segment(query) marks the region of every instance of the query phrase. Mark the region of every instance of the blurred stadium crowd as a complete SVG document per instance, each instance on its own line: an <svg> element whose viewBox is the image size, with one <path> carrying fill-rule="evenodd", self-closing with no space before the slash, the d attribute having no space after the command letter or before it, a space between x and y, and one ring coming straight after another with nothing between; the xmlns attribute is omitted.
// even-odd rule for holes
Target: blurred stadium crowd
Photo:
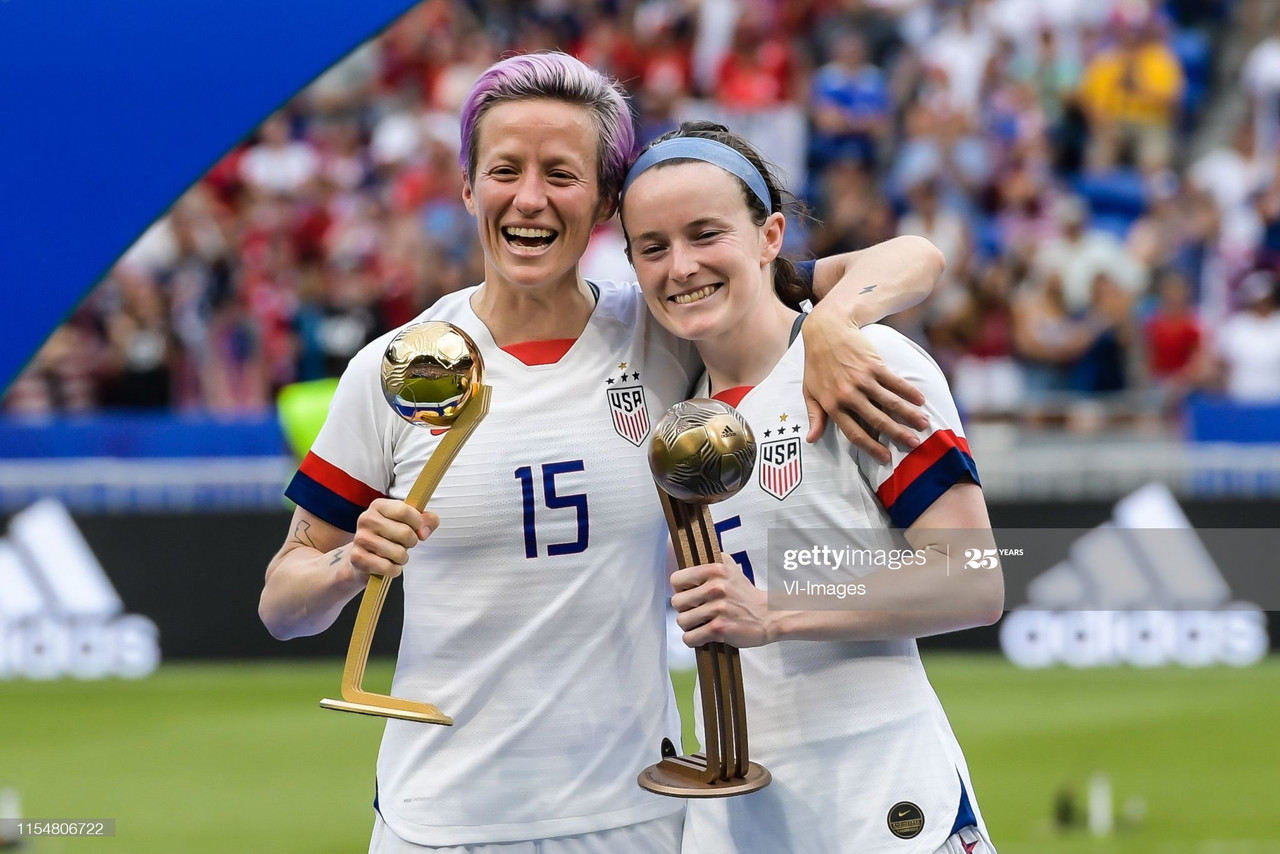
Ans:
<svg viewBox="0 0 1280 854"><path fill-rule="evenodd" d="M928 302L893 322L937 355L968 417L1087 430L1115 424L1169 429L1187 393L1213 389L1241 401L1280 403L1280 19L1264 0L623 0L484 1L427 0L314 82L220 162L142 237L43 348L3 399L8 413L32 413L137 407L239 411L267 408L285 383L337 374L363 343L414 316L441 295L484 278L474 226L460 199L457 108L479 72L506 52L564 48L620 79L633 95L644 141L694 114L725 116L734 129L787 128L793 184L815 218L795 231L794 251L815 256L860 248L904 232L928 236L947 254L948 272ZM584 262L585 274L630 279L615 222L603 228ZM1223 76L1219 50L1230 43L1245 51L1237 72ZM1231 94L1245 104L1226 125L1214 102Z"/></svg>

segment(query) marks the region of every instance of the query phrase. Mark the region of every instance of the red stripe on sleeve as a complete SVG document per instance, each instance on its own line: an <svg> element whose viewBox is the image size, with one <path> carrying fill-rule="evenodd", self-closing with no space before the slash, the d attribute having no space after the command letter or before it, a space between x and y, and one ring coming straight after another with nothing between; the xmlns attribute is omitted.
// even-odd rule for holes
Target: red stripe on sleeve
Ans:
<svg viewBox="0 0 1280 854"><path fill-rule="evenodd" d="M967 441L963 436L958 436L951 430L940 430L935 432L903 459L887 480L877 490L877 495L884 506L890 508L906 488L950 449L957 448L966 454L971 455Z"/></svg>
<svg viewBox="0 0 1280 854"><path fill-rule="evenodd" d="M559 361L571 348L577 339L572 338L523 342L510 345L501 348L524 364L530 366L553 364Z"/></svg>
<svg viewBox="0 0 1280 854"><path fill-rule="evenodd" d="M743 399L755 386L744 385L725 390L712 395L713 399L724 402L733 407L737 407Z"/></svg>
<svg viewBox="0 0 1280 854"><path fill-rule="evenodd" d="M368 507L375 499L384 497L384 494L370 487L312 452L308 452L299 470L330 491L361 507Z"/></svg>

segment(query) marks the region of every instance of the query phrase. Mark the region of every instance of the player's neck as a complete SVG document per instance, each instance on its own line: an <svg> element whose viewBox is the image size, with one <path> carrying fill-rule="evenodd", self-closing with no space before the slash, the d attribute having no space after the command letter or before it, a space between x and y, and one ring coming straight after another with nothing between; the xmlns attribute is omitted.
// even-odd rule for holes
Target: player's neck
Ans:
<svg viewBox="0 0 1280 854"><path fill-rule="evenodd" d="M471 307L488 329L496 344L501 347L532 341L579 338L595 307L595 296L584 280L577 278L561 285L535 289L517 288L505 283L487 282L471 297Z"/></svg>
<svg viewBox="0 0 1280 854"><path fill-rule="evenodd" d="M786 353L791 343L791 332L797 316L796 312L775 299L769 299L732 331L724 335L697 341L697 347L706 367L712 394L740 386L755 386L764 380Z"/></svg>

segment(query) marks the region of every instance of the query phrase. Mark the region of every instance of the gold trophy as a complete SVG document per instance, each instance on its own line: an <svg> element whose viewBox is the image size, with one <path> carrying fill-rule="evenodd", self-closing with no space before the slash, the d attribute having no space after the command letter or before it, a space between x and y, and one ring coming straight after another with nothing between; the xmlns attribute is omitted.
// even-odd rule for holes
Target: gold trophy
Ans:
<svg viewBox="0 0 1280 854"><path fill-rule="evenodd" d="M413 425L450 428L431 455L405 500L421 512L453 460L489 410L491 388L483 384L483 361L475 342L457 326L441 321L430 321L406 327L390 341L383 358L381 376L384 395L396 413ZM374 632L389 588L389 578L371 574L361 601L343 671L342 700L323 699L322 708L452 726L453 720L433 705L365 691L362 685Z"/></svg>
<svg viewBox="0 0 1280 854"><path fill-rule="evenodd" d="M749 481L756 460L756 444L750 428L733 407L712 399L693 399L672 406L655 427L650 449L650 467L656 480L679 566L683 568L722 561L708 505L731 497ZM708 643L695 651L704 725L704 752L680 757L669 740L662 741L662 761L645 769L638 777L639 786L658 794L684 798L721 797L753 792L769 784L772 776L765 768L749 760L746 714L739 649L724 643Z"/></svg>

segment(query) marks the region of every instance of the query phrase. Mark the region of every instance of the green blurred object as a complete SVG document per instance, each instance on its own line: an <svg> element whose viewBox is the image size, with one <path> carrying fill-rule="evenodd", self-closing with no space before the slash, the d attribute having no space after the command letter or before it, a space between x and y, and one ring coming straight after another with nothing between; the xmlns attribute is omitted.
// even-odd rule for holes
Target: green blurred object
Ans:
<svg viewBox="0 0 1280 854"><path fill-rule="evenodd" d="M337 378L322 379L291 384L282 388L277 398L277 411L282 430L295 456L300 460L306 455L323 425L338 384Z"/></svg>

